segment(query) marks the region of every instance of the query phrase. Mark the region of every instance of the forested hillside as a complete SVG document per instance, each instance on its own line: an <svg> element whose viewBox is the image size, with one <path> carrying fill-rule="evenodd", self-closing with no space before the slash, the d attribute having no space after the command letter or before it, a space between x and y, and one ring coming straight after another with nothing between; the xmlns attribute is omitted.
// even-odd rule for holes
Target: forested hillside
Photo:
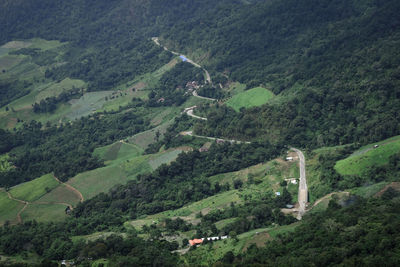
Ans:
<svg viewBox="0 0 400 267"><path fill-rule="evenodd" d="M378 265L384 261L389 266L399 266L399 190L400 156L398 152L400 129L400 6L399 0L220 0L70 0L16 1L0 0L0 226L0 264L51 266L64 259L72 259L80 266L105 266L290 265ZM297 221L293 215L300 212L297 206L299 169L297 153L288 151L294 146L304 151L309 182L309 205L303 220ZM228 235L228 239L189 248L187 239Z"/></svg>

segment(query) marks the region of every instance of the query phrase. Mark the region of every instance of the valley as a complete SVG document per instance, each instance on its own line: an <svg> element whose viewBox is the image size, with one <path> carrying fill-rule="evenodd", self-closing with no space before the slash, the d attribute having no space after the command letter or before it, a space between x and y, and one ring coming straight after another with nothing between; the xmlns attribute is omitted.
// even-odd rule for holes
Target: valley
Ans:
<svg viewBox="0 0 400 267"><path fill-rule="evenodd" d="M36 3L0 1L0 38L0 266L355 266L398 265L400 226L400 133L399 26L399 4L396 0L347 2L339 1L230 1L178 1L99 0L95 3L81 0Z"/></svg>

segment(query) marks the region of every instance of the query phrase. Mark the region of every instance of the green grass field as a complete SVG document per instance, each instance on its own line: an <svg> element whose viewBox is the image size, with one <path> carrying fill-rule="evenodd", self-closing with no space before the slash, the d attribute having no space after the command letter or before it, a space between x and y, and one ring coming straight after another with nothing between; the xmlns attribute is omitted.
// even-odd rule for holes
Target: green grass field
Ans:
<svg viewBox="0 0 400 267"><path fill-rule="evenodd" d="M160 138L162 138L166 131L169 125L173 124L173 120L164 123L150 130L145 131L137 134L129 138L128 139L129 142L135 144L145 150L148 146L156 141L156 133L159 132L160 134Z"/></svg>
<svg viewBox="0 0 400 267"><path fill-rule="evenodd" d="M149 159L149 163L152 169L154 170L156 169L163 164L168 164L175 160L178 156L178 155L184 151L184 149L182 149L176 148L178 149L174 149L167 151L166 151L160 154L157 154Z"/></svg>
<svg viewBox="0 0 400 267"><path fill-rule="evenodd" d="M233 96L233 97L226 102L227 105L238 111L243 107L246 108L263 105L264 104L269 100L274 97L274 94L270 91L264 88L258 87L251 89Z"/></svg>
<svg viewBox="0 0 400 267"><path fill-rule="evenodd" d="M20 202L9 199L6 192L2 190L0 190L0 226L2 226L6 221L10 221L11 225L17 223L17 215L20 210L24 207L24 204L20 203Z"/></svg>
<svg viewBox="0 0 400 267"><path fill-rule="evenodd" d="M35 101L37 102L48 97L55 97L59 95L63 92L65 92L70 91L73 87L78 88L86 88L86 84L84 81L75 79L73 79L67 78L59 82L52 82L46 85L43 89L41 89L35 97Z"/></svg>
<svg viewBox="0 0 400 267"><path fill-rule="evenodd" d="M61 184L55 188L50 192L44 195L35 202L39 202L60 203L67 203L73 206L79 203L80 199L78 195L72 191L66 186L62 184Z"/></svg>
<svg viewBox="0 0 400 267"><path fill-rule="evenodd" d="M118 184L125 184L130 180L134 180L138 174L152 171L148 162L149 156L137 156L136 151L132 154L109 162L107 166L79 174L68 181L69 184L81 192L86 200L102 192L107 192L114 186Z"/></svg>
<svg viewBox="0 0 400 267"><path fill-rule="evenodd" d="M46 175L28 182L20 184L11 188L10 193L14 198L24 200L30 202L34 201L38 199L58 186L59 184L54 178L52 174L46 174Z"/></svg>
<svg viewBox="0 0 400 267"><path fill-rule="evenodd" d="M338 161L335 166L336 171L343 175L361 175L364 170L369 167L374 166L381 166L387 164L389 161L390 156L394 155L400 151L400 136L396 136L377 143L367 145L354 152L351 156L343 160ZM376 148L374 148L374 145L380 145Z"/></svg>
<svg viewBox="0 0 400 267"><path fill-rule="evenodd" d="M67 216L65 213L66 206L65 205L53 204L29 204L28 206L21 214L22 221L36 220L38 222L57 222L64 221Z"/></svg>

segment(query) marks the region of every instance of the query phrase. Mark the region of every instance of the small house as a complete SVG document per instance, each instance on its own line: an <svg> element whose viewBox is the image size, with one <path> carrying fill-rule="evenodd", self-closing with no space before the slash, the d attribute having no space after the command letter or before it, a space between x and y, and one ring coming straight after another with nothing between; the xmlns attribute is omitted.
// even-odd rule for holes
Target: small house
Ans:
<svg viewBox="0 0 400 267"><path fill-rule="evenodd" d="M293 161L293 157L286 157L286 161Z"/></svg>
<svg viewBox="0 0 400 267"><path fill-rule="evenodd" d="M189 242L190 246L199 245L203 243L203 239L192 239L194 240L189 240Z"/></svg>

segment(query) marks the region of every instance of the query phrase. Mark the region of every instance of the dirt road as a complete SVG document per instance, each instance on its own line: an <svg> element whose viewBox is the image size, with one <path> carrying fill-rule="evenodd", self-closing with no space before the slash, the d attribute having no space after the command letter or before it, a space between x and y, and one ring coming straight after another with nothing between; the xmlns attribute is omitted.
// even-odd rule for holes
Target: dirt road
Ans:
<svg viewBox="0 0 400 267"><path fill-rule="evenodd" d="M203 136L198 135L194 135L192 131L186 131L179 133L182 135L187 135L200 138L203 138L215 141L228 142L234 144L243 144L241 143L247 144L251 144L251 142L245 141L231 140L219 138Z"/></svg>
<svg viewBox="0 0 400 267"><path fill-rule="evenodd" d="M172 53L175 55L184 57L188 63L189 63L197 67L202 69L205 73L206 77L206 81L210 84L212 84L212 81L209 72L200 65L187 57L187 56L174 51L169 50L168 48L160 44L158 37L153 37L152 39L154 43L163 48L163 49ZM196 91L195 90L193 93L194 96L199 97L205 99L211 100L215 100L215 99L204 97L198 96ZM196 95L195 93L196 92Z"/></svg>

